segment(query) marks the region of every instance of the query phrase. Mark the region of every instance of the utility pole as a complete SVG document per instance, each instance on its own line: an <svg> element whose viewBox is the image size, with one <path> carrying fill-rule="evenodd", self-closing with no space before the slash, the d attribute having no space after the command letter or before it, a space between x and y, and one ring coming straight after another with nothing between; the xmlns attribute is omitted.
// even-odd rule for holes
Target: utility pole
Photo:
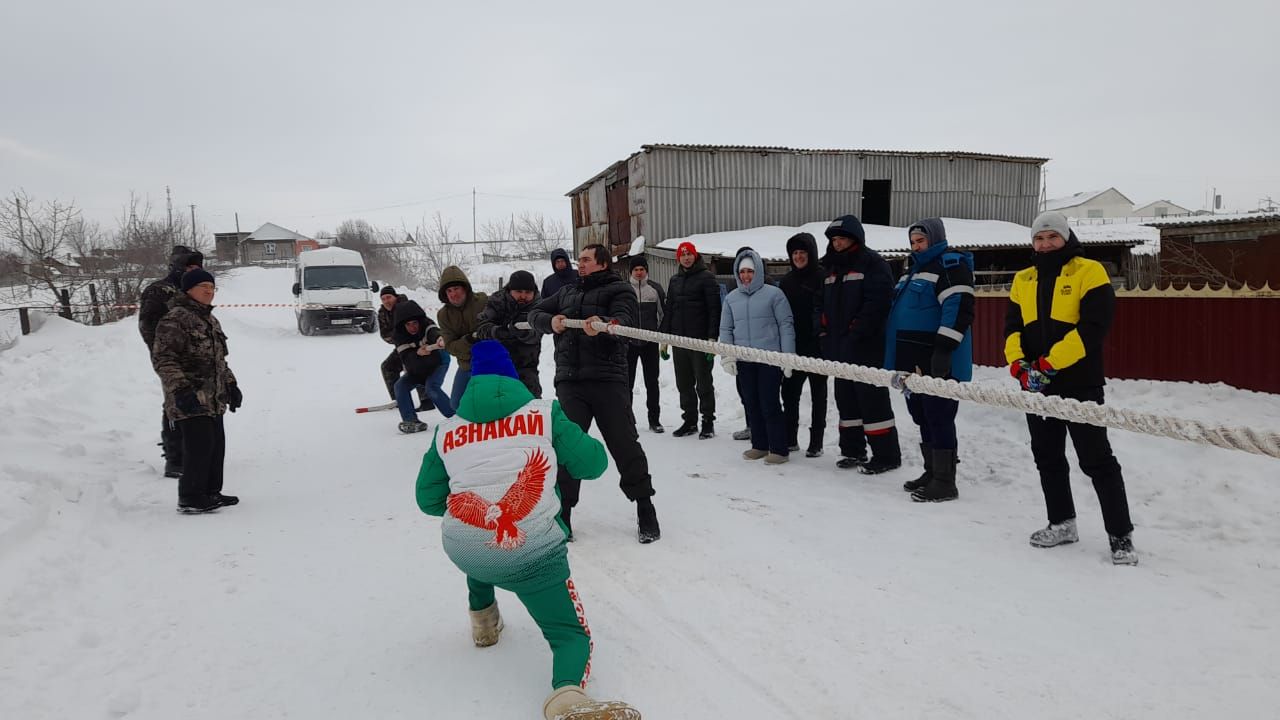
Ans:
<svg viewBox="0 0 1280 720"><path fill-rule="evenodd" d="M173 216L172 201L169 186L166 186L166 195L168 214L168 241L171 246L173 243Z"/></svg>
<svg viewBox="0 0 1280 720"><path fill-rule="evenodd" d="M15 203L17 212L19 233L19 241L21 245L25 247L25 238L22 211L21 200L15 195L14 201Z"/></svg>
<svg viewBox="0 0 1280 720"><path fill-rule="evenodd" d="M195 204L190 204L191 214L191 233L192 249L195 250L197 242L196 233Z"/></svg>
<svg viewBox="0 0 1280 720"><path fill-rule="evenodd" d="M473 187L473 239L472 244L474 247L477 243L476 220L476 189L477 188Z"/></svg>

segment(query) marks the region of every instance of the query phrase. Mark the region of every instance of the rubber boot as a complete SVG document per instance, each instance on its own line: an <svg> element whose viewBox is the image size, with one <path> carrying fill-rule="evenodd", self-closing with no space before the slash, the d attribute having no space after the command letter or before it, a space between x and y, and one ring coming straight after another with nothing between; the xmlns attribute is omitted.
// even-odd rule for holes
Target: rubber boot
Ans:
<svg viewBox="0 0 1280 720"><path fill-rule="evenodd" d="M487 608L477 611L473 610L469 611L474 645L478 647L488 647L497 643L504 626L496 601Z"/></svg>
<svg viewBox="0 0 1280 720"><path fill-rule="evenodd" d="M545 701L543 710L545 720L642 720L639 712L625 703L618 701L595 701L580 688L572 685L556 689Z"/></svg>
<svg viewBox="0 0 1280 720"><path fill-rule="evenodd" d="M928 485L933 475L933 449L930 444L922 442L920 446L921 453L924 465L924 471L917 479L908 481L903 484L904 491L911 492L921 489Z"/></svg>
<svg viewBox="0 0 1280 720"><path fill-rule="evenodd" d="M956 449L933 449L933 476L929 483L924 487L913 492L911 496L913 501L920 502L942 502L957 499L958 495L955 478L956 464Z"/></svg>

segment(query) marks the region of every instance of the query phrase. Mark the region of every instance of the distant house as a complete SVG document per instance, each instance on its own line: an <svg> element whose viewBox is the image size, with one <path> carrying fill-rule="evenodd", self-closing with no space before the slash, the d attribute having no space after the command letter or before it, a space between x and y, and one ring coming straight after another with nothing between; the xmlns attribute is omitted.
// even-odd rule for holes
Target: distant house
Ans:
<svg viewBox="0 0 1280 720"><path fill-rule="evenodd" d="M1121 218L1133 216L1133 202L1113 187L1100 190L1081 192L1070 196L1046 200L1043 209L1047 211L1058 211L1070 218Z"/></svg>
<svg viewBox="0 0 1280 720"><path fill-rule="evenodd" d="M214 233L215 243L215 258L221 262L234 263L239 262L239 249L240 243L252 234L246 231L230 232Z"/></svg>
<svg viewBox="0 0 1280 720"><path fill-rule="evenodd" d="M313 239L269 222L264 224L239 243L240 262L248 264L293 260L298 254L297 246L298 242L307 243L315 243Z"/></svg>
<svg viewBox="0 0 1280 720"><path fill-rule="evenodd" d="M567 193L571 201L575 249L591 243L605 243L617 255L629 254L633 241L643 235L649 248L671 238L768 226L797 226L853 213L867 223L902 227L928 216L1000 220L1029 225L1037 212L1043 158L951 151L946 152L849 149L804 149L751 146L651 144L612 164Z"/></svg>
<svg viewBox="0 0 1280 720"><path fill-rule="evenodd" d="M1268 283L1271 288L1280 289L1280 214L1250 214L1219 216L1203 216L1147 223L1160 231L1159 275L1162 282L1239 286L1244 283L1256 288Z"/></svg>
<svg viewBox="0 0 1280 720"><path fill-rule="evenodd" d="M1192 214L1192 211L1166 200L1158 200L1141 207L1134 209L1132 214L1134 217L1147 218L1157 218L1171 216L1188 216Z"/></svg>

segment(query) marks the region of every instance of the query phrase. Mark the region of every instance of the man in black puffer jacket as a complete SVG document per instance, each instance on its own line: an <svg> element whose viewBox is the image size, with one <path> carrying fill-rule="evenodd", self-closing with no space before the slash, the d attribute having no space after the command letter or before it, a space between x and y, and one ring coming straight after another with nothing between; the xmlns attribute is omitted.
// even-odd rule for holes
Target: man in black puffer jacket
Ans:
<svg viewBox="0 0 1280 720"><path fill-rule="evenodd" d="M553 268L553 273L544 279L541 290L541 296L545 298L554 296L562 287L576 285L578 280L578 273L572 266L569 253L560 247L551 251L550 258Z"/></svg>
<svg viewBox="0 0 1280 720"><path fill-rule="evenodd" d="M488 297L485 307L478 316L479 324L475 333L477 338L497 340L507 349L521 381L536 399L542 397L538 366L540 358L542 335L533 329L524 330L516 328L517 323L527 322L529 312L539 296L533 275L526 270L514 271L503 290Z"/></svg>
<svg viewBox="0 0 1280 720"><path fill-rule="evenodd" d="M796 354L808 357L822 357L815 320L816 312L821 303L824 275L818 264L819 257L815 238L810 233L798 233L788 240L786 246L792 270L778 283L789 303L794 318ZM799 406L801 393L807 380L810 386L811 402L811 419L809 444L806 453L807 458L822 455L828 396L827 379L825 375L794 371L792 376L783 380L781 392L789 446L793 451L798 449Z"/></svg>
<svg viewBox="0 0 1280 720"><path fill-rule="evenodd" d="M154 346L157 325L169 310L170 301L181 293L179 285L182 275L189 270L203 267L203 254L178 244L172 248L168 266L169 272L167 276L148 285L140 295L138 319L140 333L150 353ZM183 442L181 432L177 424L166 417L162 406L162 421L161 444L165 461L164 477L178 478L181 474L183 466Z"/></svg>
<svg viewBox="0 0 1280 720"><path fill-rule="evenodd" d="M542 334L555 333L556 395L566 416L587 431L595 420L621 477L620 486L627 498L636 502L640 543L651 543L661 536L652 497L654 493L646 456L641 446L631 410L626 340L588 327L583 330L565 328L564 319L577 319L636 326L639 314L636 293L611 269L612 259L603 244L586 245L579 257L580 284L564 288L555 295L540 300L529 312L529 323ZM562 518L572 537L571 512L578 500L580 481L569 476L562 465L557 478L562 504Z"/></svg>
<svg viewBox="0 0 1280 720"><path fill-rule="evenodd" d="M394 402L395 398L394 385L401 375L403 368L399 353L394 350L395 343L393 337L395 327L393 319L395 310L398 303L408 302L408 296L396 292L394 287L387 285L380 290L380 306L377 312L377 319L381 338L387 343L393 346L393 349L380 365L380 372L390 397ZM418 411L428 411L434 409L433 404L424 390L419 390L419 402Z"/></svg>
<svg viewBox="0 0 1280 720"><path fill-rule="evenodd" d="M394 384L394 392L401 418L399 430L405 433L420 432L428 427L418 420L411 394L415 388L431 397L436 407L445 418L452 417L454 410L449 398L443 391L442 383L448 367L443 350L442 335L438 326L429 319L419 305L413 299L396 303L393 315L394 327L392 338L405 373Z"/></svg>
<svg viewBox="0 0 1280 720"><path fill-rule="evenodd" d="M660 332L692 338L716 340L719 336L721 309L720 287L693 244L687 241L678 245L676 259L680 267L669 283ZM716 406L712 375L713 355L676 347L673 358L683 423L672 435L680 438L698 431L697 422L701 411L702 427L699 437L704 440L713 437Z"/></svg>
<svg viewBox="0 0 1280 720"><path fill-rule="evenodd" d="M820 345L826 359L876 368L883 367L885 348L885 327L892 300L894 278L886 260L865 245L865 232L857 216L846 215L832 222L825 232L829 242L827 253L822 260L825 275L819 322ZM888 388L836 378L834 385L838 411L841 458L836 465L841 468L856 468L864 474L877 474L900 467L901 455ZM866 446L871 448L872 458L867 461Z"/></svg>

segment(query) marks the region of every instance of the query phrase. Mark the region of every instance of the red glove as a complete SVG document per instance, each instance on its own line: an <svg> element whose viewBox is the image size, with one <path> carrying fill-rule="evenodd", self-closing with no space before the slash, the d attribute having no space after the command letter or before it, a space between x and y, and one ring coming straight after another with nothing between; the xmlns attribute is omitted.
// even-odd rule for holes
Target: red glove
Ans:
<svg viewBox="0 0 1280 720"><path fill-rule="evenodd" d="M1031 367L1040 372L1051 377L1058 371L1051 365L1045 356L1042 356L1033 363Z"/></svg>
<svg viewBox="0 0 1280 720"><path fill-rule="evenodd" d="M1020 359L1010 364L1009 368L1011 376L1019 382L1023 390L1028 390L1028 383L1029 375L1028 371L1030 366L1025 359Z"/></svg>

